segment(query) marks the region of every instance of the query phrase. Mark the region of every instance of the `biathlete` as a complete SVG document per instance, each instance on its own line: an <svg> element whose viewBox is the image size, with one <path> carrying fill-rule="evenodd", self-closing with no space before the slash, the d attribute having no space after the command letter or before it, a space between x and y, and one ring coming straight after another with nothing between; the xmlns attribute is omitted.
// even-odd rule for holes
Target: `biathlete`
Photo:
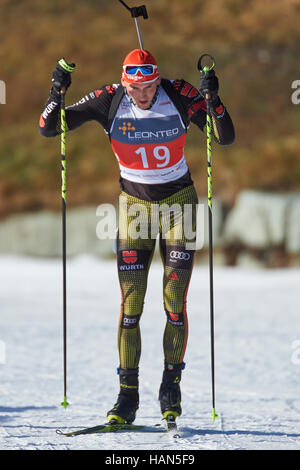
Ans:
<svg viewBox="0 0 300 470"><path fill-rule="evenodd" d="M188 212L192 233L196 232L196 208L198 200L184 154L186 134L191 121L203 130L206 124L207 103L204 98L204 90L209 90L212 121L215 140L222 145L231 145L234 140L234 128L230 115L218 96L218 79L214 73L201 74L199 90L183 79L169 80L161 77L154 57L147 50L135 49L128 54L123 63L121 83L107 85L90 92L76 103L66 108L66 121L69 132L89 121L97 121L107 133L115 156L120 168L120 183L119 216L117 250L118 273L121 291L121 311L118 329L119 370L120 390L116 403L107 414L109 421L121 423L133 423L139 404L139 363L141 352L140 320L143 309L148 274L155 247L157 236L164 270L163 279L163 303L166 316L166 324L163 336L164 363L162 381L159 390L159 398L162 415L166 420L170 415L174 420L182 413L180 384L188 335L188 323L186 307L187 293L192 271L195 249L193 245L194 239L188 238L185 230L181 230L187 217L186 207L191 208ZM60 92L71 85L71 75L58 64L52 76L52 88L39 122L40 133L47 138L60 135ZM136 233L134 221L137 207L141 209L139 213L140 234ZM155 227L151 218L154 206L165 209L158 211Z"/></svg>

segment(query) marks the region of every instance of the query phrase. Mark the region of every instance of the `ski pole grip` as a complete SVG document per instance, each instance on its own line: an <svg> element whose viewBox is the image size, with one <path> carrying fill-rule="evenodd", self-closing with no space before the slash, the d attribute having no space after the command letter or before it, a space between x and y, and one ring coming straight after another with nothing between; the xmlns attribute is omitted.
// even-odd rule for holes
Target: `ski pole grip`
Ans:
<svg viewBox="0 0 300 470"><path fill-rule="evenodd" d="M214 69L215 63L214 57L209 54L202 54L198 61L197 67L200 72L205 74ZM211 65L209 66L207 65L203 66L202 63L204 58L205 58L208 57L211 61ZM204 91L205 99L208 100L210 100L211 96L209 92L205 90Z"/></svg>
<svg viewBox="0 0 300 470"><path fill-rule="evenodd" d="M64 72L68 73L72 73L74 70L76 66L74 63L70 63L63 58L58 61L59 68L60 67ZM60 92L63 96L66 92L66 87L62 87L60 91Z"/></svg>
<svg viewBox="0 0 300 470"><path fill-rule="evenodd" d="M71 73L73 72L76 66L74 63L71 63L67 61L63 58L58 61L59 66L63 69L63 71Z"/></svg>
<svg viewBox="0 0 300 470"><path fill-rule="evenodd" d="M137 17L141 16L145 19L149 19L148 18L147 10L145 5L141 5L143 6L136 7L132 7L131 10L131 14L133 18L139 18Z"/></svg>
<svg viewBox="0 0 300 470"><path fill-rule="evenodd" d="M210 70L214 70L213 69L215 65L215 61L213 57L209 54L202 54L198 61L197 67L199 71L206 73ZM202 64L202 60L203 62L204 57L208 57L212 62L211 66L207 66L207 65L203 67Z"/></svg>
<svg viewBox="0 0 300 470"><path fill-rule="evenodd" d="M130 7L126 4L124 0L119 0L120 3L129 11L130 11L132 18L137 18L141 15L144 19L148 19L148 16L146 6L144 5L136 7Z"/></svg>

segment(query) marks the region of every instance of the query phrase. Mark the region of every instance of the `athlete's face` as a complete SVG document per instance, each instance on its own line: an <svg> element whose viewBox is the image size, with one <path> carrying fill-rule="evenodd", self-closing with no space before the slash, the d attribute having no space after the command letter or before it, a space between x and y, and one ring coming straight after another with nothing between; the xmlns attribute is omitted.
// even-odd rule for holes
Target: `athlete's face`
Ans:
<svg viewBox="0 0 300 470"><path fill-rule="evenodd" d="M136 105L142 109L148 109L150 106L155 95L157 88L161 84L161 80L159 77L155 82L146 84L137 84L139 83L130 84L123 80L121 81L122 85L126 90L128 94L136 104Z"/></svg>

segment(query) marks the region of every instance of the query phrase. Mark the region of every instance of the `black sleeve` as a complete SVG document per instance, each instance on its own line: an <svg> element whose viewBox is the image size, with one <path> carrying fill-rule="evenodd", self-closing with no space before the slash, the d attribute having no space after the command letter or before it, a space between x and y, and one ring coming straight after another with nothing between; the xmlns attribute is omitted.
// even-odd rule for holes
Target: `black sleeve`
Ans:
<svg viewBox="0 0 300 470"><path fill-rule="evenodd" d="M211 113L213 129L213 132L216 142L222 145L230 145L234 142L235 138L235 133L233 123L229 114L227 110L221 101L219 97L217 98L211 107Z"/></svg>
<svg viewBox="0 0 300 470"><path fill-rule="evenodd" d="M66 107L66 118L67 130L73 130L85 123L89 121L96 121L103 126L107 132L108 116L111 101L117 88L113 85L109 85L93 91L86 95L76 103ZM49 137L57 136L60 132L60 110L59 97L57 98L50 96L41 114L39 124L39 129L42 136Z"/></svg>
<svg viewBox="0 0 300 470"><path fill-rule="evenodd" d="M197 89L189 83L184 80L174 80L173 85L178 92L182 101L186 108L190 121L199 127L203 131L206 124L206 118L207 108L205 99ZM234 142L235 136L234 127L230 116L227 110L218 96L211 108L211 113L213 124L213 129L215 140L221 145L229 145Z"/></svg>

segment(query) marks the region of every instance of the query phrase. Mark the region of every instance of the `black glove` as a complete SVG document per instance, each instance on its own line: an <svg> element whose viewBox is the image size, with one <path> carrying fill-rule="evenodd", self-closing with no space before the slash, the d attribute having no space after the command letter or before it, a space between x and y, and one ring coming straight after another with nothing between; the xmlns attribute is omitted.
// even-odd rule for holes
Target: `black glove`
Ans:
<svg viewBox="0 0 300 470"><path fill-rule="evenodd" d="M60 94L61 90L63 89L67 90L71 84L71 73L67 71L58 63L57 64L56 68L52 74L52 88L50 92L50 94L53 98L57 98ZM73 65L75 64L70 64Z"/></svg>
<svg viewBox="0 0 300 470"><path fill-rule="evenodd" d="M215 74L214 70L210 70L207 72L202 72L200 78L200 80L199 89L203 96L207 99L206 95L208 94L209 96L208 100L212 102L215 101L218 96L219 84L218 78Z"/></svg>

